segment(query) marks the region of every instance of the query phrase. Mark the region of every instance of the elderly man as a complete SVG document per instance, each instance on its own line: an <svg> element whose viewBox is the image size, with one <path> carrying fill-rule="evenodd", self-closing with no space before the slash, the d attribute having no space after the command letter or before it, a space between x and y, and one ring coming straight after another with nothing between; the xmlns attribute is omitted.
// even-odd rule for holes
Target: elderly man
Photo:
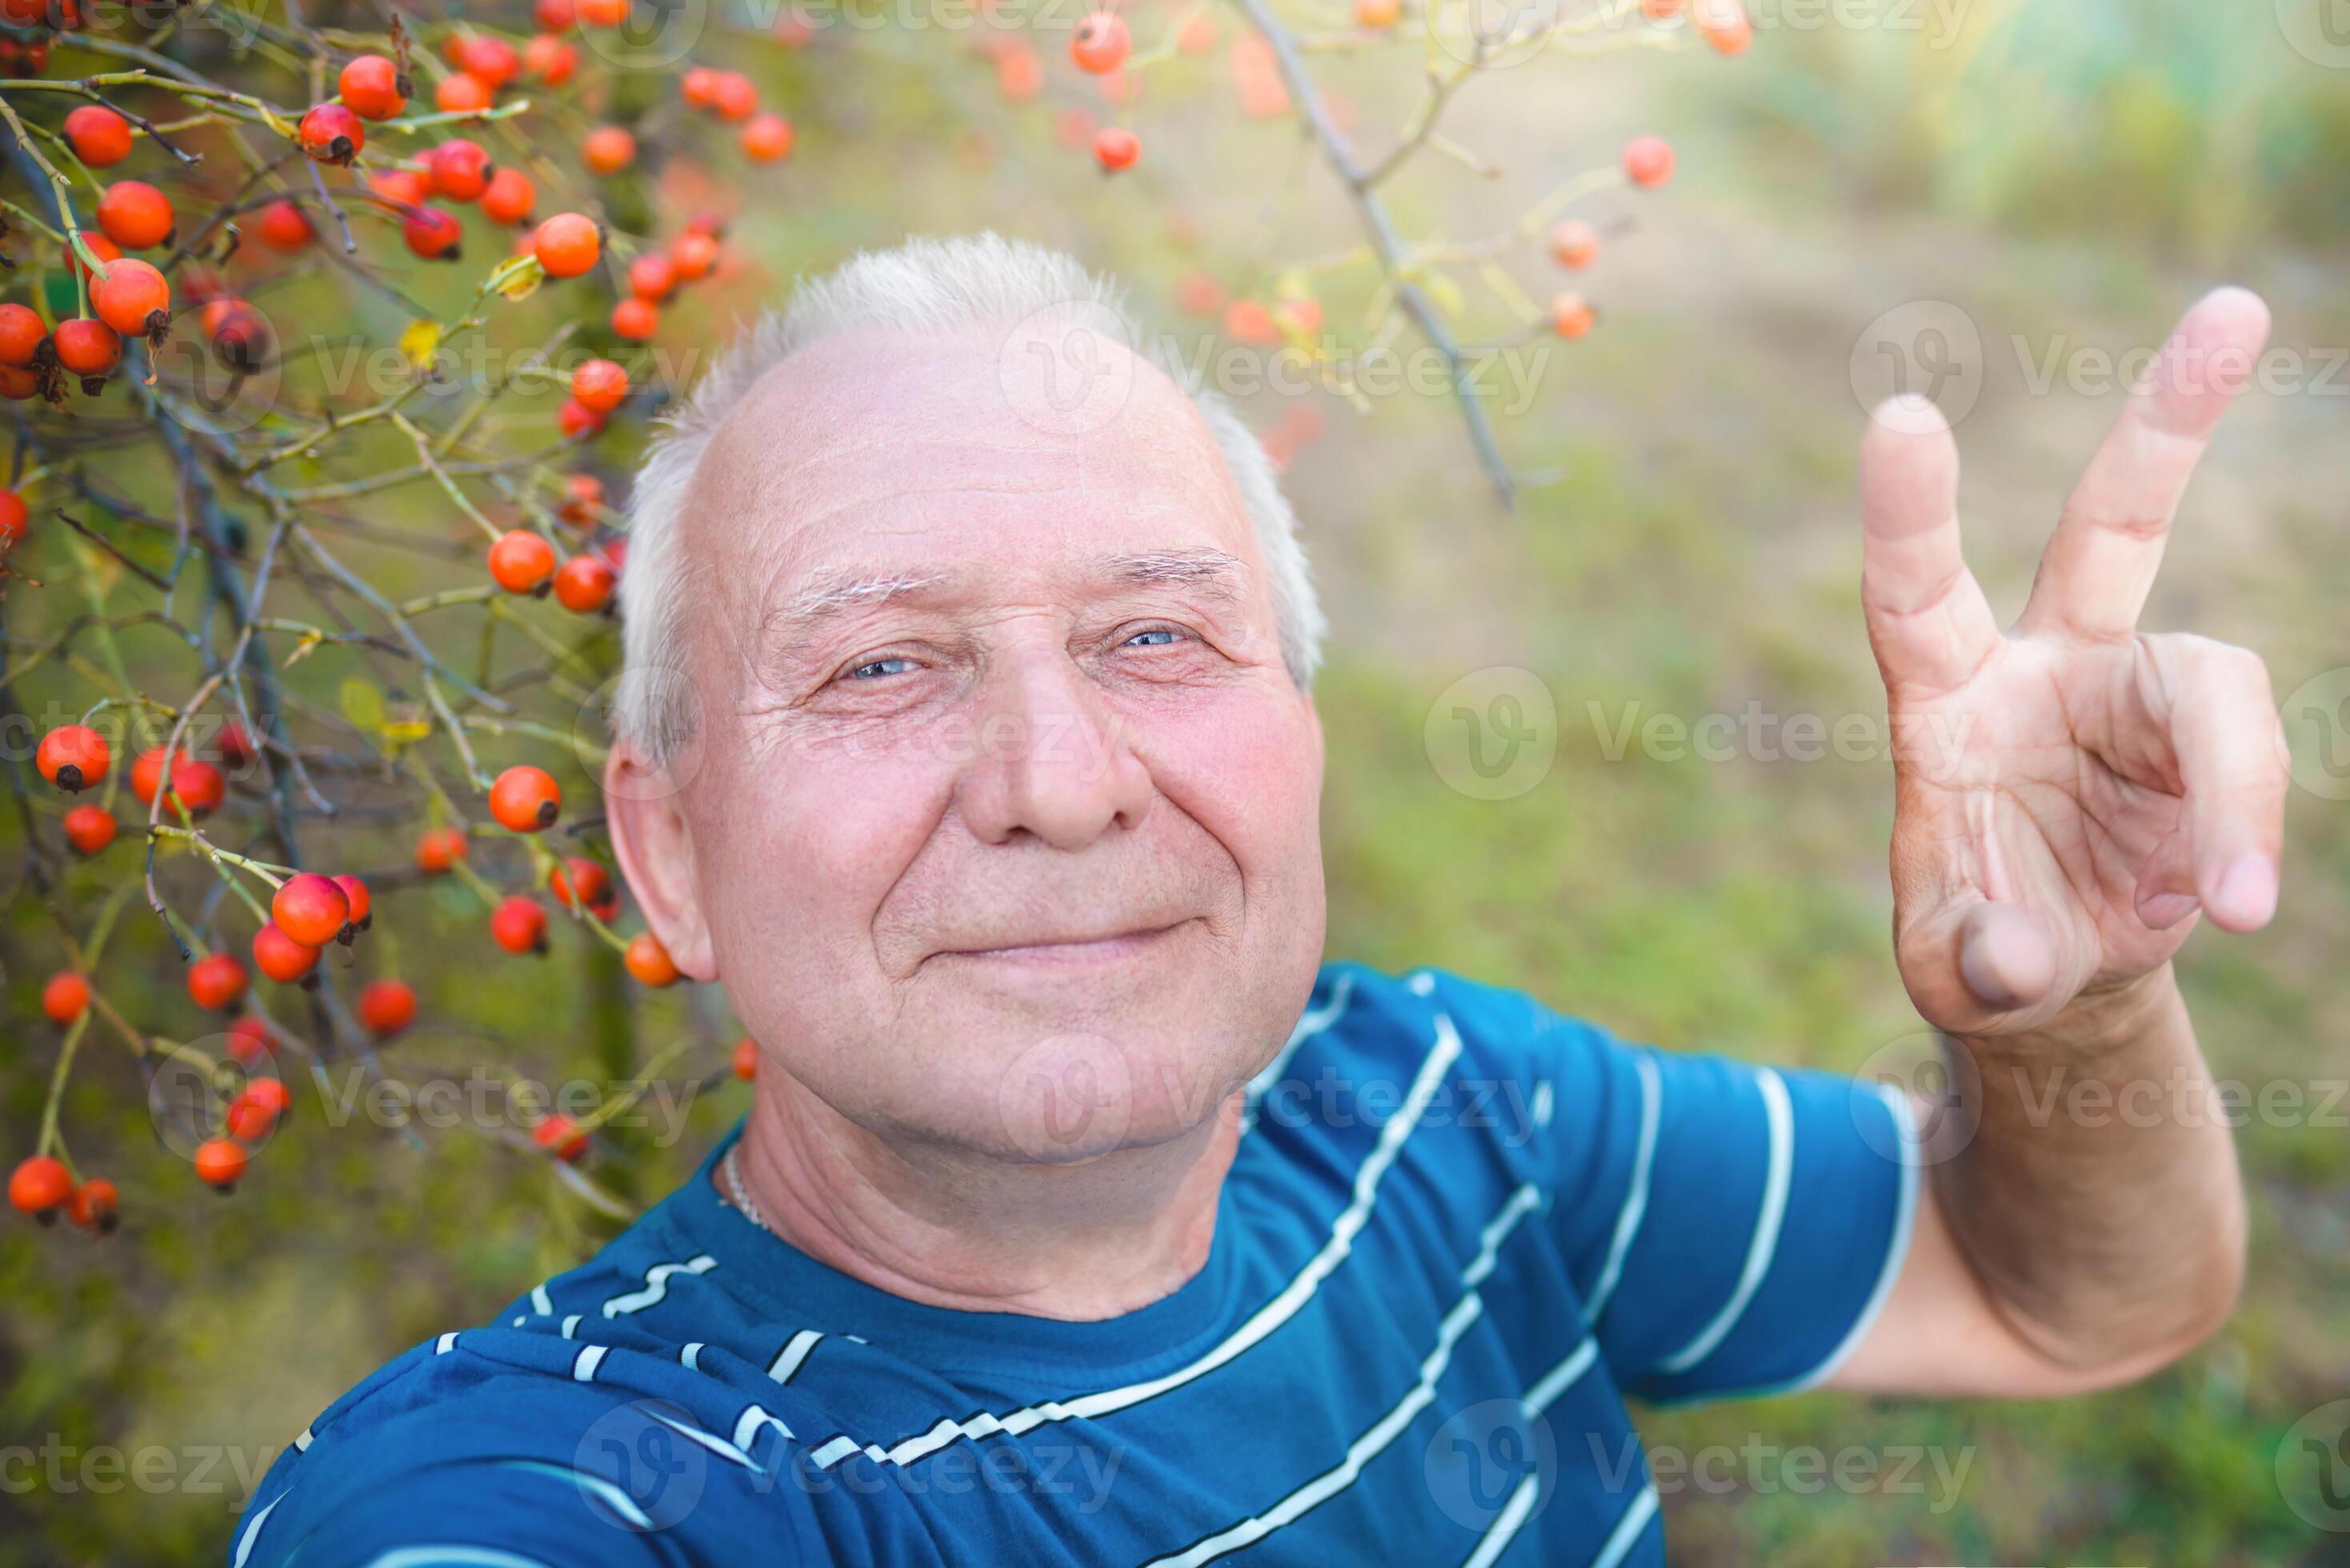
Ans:
<svg viewBox="0 0 2350 1568"><path fill-rule="evenodd" d="M1966 1397L2060 1397L2143 1376L2221 1324L2240 1283L2245 1210L2227 1132L2194 1105L2208 1080L2170 964L2198 918L2251 931L2275 911L2286 758L2262 662L2201 639L2135 631L2182 488L2268 325L2257 298L2222 290L2191 311L2064 513L2022 618L2003 633L1961 559L1950 432L1923 404L1888 407L1863 448L1864 601L1897 732L1939 737L1901 750L1892 860L1898 966L1921 1015L1946 1034L1953 1087L1926 1124L1882 1086L1631 1045L1533 1001L1444 974L1325 965L1315 609L1292 516L1248 431L1138 356L1111 288L1063 257L988 236L866 255L804 290L700 387L640 475L624 600L630 678L606 784L614 845L646 917L687 975L719 982L763 1052L754 1110L696 1175L590 1262L398 1358L323 1412L266 1478L230 1547L234 1564L1117 1563L1629 1563L1662 1559L1662 1525L1623 1404L1816 1387ZM2030 1092L2050 1074L2117 1089L2156 1085L2152 1115L2071 1118Z"/></svg>

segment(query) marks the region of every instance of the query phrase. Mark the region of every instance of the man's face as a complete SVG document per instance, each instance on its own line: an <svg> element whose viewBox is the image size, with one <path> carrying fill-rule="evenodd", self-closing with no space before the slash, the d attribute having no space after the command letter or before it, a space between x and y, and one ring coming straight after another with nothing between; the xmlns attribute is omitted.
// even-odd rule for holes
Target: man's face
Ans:
<svg viewBox="0 0 2350 1568"><path fill-rule="evenodd" d="M614 813L638 895L686 973L724 980L733 1006L769 1056L833 1108L874 1133L1014 1158L1066 1159L1169 1138L1202 1121L1276 1049L1307 998L1326 932L1317 819L1322 742L1314 710L1284 667L1266 571L1246 515L1206 426L1166 377L1097 338L1091 358L1117 357L1069 410L1057 328L1044 336L849 334L816 343L771 372L725 421L700 465L680 527L698 733L671 769L675 792Z"/></svg>

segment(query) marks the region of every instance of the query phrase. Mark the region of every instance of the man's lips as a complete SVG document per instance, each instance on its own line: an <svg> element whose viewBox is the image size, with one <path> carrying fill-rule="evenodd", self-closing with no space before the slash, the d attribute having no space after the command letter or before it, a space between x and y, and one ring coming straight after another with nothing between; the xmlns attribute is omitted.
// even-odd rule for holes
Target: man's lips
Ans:
<svg viewBox="0 0 2350 1568"><path fill-rule="evenodd" d="M998 945L939 950L931 957L1023 963L1078 963L1104 961L1138 955L1190 922L1189 918L1166 924L1140 926L1105 933L1074 933L1030 936Z"/></svg>

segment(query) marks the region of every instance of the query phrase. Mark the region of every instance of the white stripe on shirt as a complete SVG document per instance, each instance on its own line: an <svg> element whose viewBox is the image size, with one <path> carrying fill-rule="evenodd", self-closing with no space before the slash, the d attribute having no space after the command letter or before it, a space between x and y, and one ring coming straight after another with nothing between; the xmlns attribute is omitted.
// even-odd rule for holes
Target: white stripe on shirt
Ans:
<svg viewBox="0 0 2350 1568"><path fill-rule="evenodd" d="M1678 1375L1695 1366L1717 1347L1735 1325L1769 1270L1780 1235L1792 1174L1794 1128L1791 1100L1783 1080L1775 1071L1764 1067L1756 1074L1768 1124L1768 1159L1762 1199L1742 1275L1731 1296L1710 1324L1688 1345L1657 1364L1656 1371Z"/></svg>
<svg viewBox="0 0 2350 1568"><path fill-rule="evenodd" d="M1394 1440L1436 1397L1436 1386L1445 1371L1455 1345L1483 1314L1482 1295L1473 1283L1444 1319L1435 1345L1421 1364L1418 1381L1386 1416L1349 1445L1342 1463L1301 1486L1272 1506L1180 1552L1152 1560L1145 1568L1194 1568L1263 1540L1353 1484L1365 1466ZM1485 1230L1482 1250L1463 1271L1463 1278L1482 1282L1493 1269L1500 1246L1521 1219L1539 1206L1525 1200L1532 1189L1521 1187Z"/></svg>
<svg viewBox="0 0 2350 1568"><path fill-rule="evenodd" d="M1351 1203L1336 1218L1326 1243L1282 1292L1214 1348L1185 1366L1149 1381L1059 1400L1050 1400L997 1416L986 1412L961 1421L950 1417L883 1450L868 1443L858 1448L879 1461L907 1466L942 1449L960 1438L978 1438L1001 1433L1018 1436L1052 1421L1097 1418L1139 1403L1199 1378L1232 1361L1287 1323L1312 1299L1320 1285L1348 1256L1354 1241L1369 1220L1379 1183L1424 1115L1446 1071L1459 1056L1462 1043L1449 1017L1440 1012L1434 1016L1435 1040L1400 1110L1383 1127L1378 1145L1357 1173Z"/></svg>
<svg viewBox="0 0 2350 1568"><path fill-rule="evenodd" d="M1661 1076L1654 1060L1645 1050L1633 1056L1642 1092L1640 1122L1630 1185L1615 1230L1607 1260L1585 1305L1586 1322L1596 1327L1619 1282L1631 1246L1646 1214L1660 1120Z"/></svg>

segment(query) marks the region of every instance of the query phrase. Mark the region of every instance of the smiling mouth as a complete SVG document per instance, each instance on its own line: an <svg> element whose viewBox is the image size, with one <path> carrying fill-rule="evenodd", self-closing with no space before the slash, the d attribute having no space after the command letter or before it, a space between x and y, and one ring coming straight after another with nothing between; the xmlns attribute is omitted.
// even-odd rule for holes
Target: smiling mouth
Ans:
<svg viewBox="0 0 2350 1568"><path fill-rule="evenodd" d="M1096 937L1056 938L990 948L942 950L931 956L937 959L954 959L1022 964L1078 964L1111 961L1142 954L1192 921L1188 919L1162 926L1143 928Z"/></svg>

